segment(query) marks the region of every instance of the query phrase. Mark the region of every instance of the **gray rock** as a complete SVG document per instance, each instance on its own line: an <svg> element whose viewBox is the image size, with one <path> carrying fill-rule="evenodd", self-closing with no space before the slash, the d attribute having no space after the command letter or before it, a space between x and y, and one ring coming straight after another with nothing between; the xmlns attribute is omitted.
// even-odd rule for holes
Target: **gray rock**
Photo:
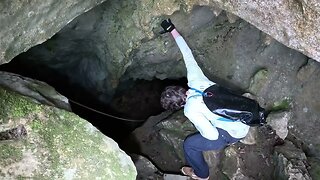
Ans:
<svg viewBox="0 0 320 180"><path fill-rule="evenodd" d="M295 147L293 143L289 141L285 141L285 144L281 146L276 147L275 150L275 155L274 153L276 163L275 174L275 178L278 179L292 179L307 180L311 180L312 178L308 172L308 168L306 162L307 158L303 151L302 150Z"/></svg>
<svg viewBox="0 0 320 180"><path fill-rule="evenodd" d="M276 133L281 139L285 139L287 137L288 133L288 123L289 121L292 117L292 113L290 112L282 112L280 113L271 113L268 117L268 124L274 129Z"/></svg>
<svg viewBox="0 0 320 180"><path fill-rule="evenodd" d="M71 112L71 108L67 98L58 93L53 87L41 81L39 81L16 74L5 72L1 72L0 70L0 86L11 90L32 98L39 103L57 107Z"/></svg>
<svg viewBox="0 0 320 180"><path fill-rule="evenodd" d="M242 139L239 141L244 144L251 145L256 144L257 139L256 141L256 139L258 135L258 131L257 127L250 127L248 134Z"/></svg>
<svg viewBox="0 0 320 180"><path fill-rule="evenodd" d="M151 161L150 161L145 157L140 155L134 154L130 154L130 156L132 159L137 169L138 174L136 180L159 180L163 179L164 174L160 171L153 165Z"/></svg>
<svg viewBox="0 0 320 180"><path fill-rule="evenodd" d="M234 14L249 22L261 30L272 36L275 39L289 47L295 49L320 62L320 52L318 44L320 44L319 28L320 18L319 14L320 10L319 1L315 0L307 1L291 1L289 2L284 0L276 1L261 0L257 1L253 0L249 0L243 1L239 0L233 1L235 0L221 1L216 0L212 1L206 1L207 5L213 4L218 6L218 7ZM198 4L204 1L191 1L191 4Z"/></svg>
<svg viewBox="0 0 320 180"><path fill-rule="evenodd" d="M176 1L169 2L165 1L154 2L146 1L109 1L69 23L75 17L103 1L95 1L75 3L69 1L65 4L33 0L27 5L22 2L1 2L0 14L1 34L1 47L0 64L10 61L16 55L50 38L64 26L68 24L62 31L44 45L36 48L21 58L29 63L33 71L37 68L31 64L31 60L40 64L48 64L52 67L61 67L60 71L65 72L74 84L79 78L81 86L101 99L111 98L114 89L118 86L120 79L125 80L131 79L176 78L184 77L186 73L181 54L170 36L158 35L160 22L166 15L172 19L189 44L200 66L209 78L221 84L233 86L252 93L263 106L272 108L280 100L289 99L288 113L292 113L287 121L282 121L282 127L287 123L289 132L302 139L312 156L319 157L319 137L314 135L319 131L319 108L320 96L317 96L320 85L319 76L319 64L299 53L282 45L278 41L289 47L297 50L314 59L319 60L319 1L269 1L265 0L255 1L201 1L197 0L184 2ZM148 134L144 138L158 149L151 151L151 147L143 150L150 153L150 157L156 159L162 167L177 169L183 162L180 150L175 150L181 145L173 144L175 142L181 143L183 138L188 133L177 130L182 129L190 133L192 125L180 116L172 122L165 122L157 125L158 130ZM39 102L64 107L65 99L46 92L53 90L43 89L36 86L27 87L23 82L20 87L13 84L13 90L34 96ZM1 137L14 137L18 139L24 137L23 128L15 129L17 125L3 128L7 134ZM264 141L259 130L257 138L244 147L255 147ZM160 162L159 152L166 152L167 158L177 160L172 163ZM15 78L0 82L7 87L12 87L9 82ZM286 128L278 129L284 132L279 135L283 138L287 135ZM238 178L248 177L244 171L238 174ZM269 158L252 159L270 163ZM255 157L260 151L247 154ZM230 13L243 19L231 18ZM274 145L266 143L266 150ZM252 178L260 175L252 172ZM267 33L265 34L258 30L254 26ZM18 132L12 136L9 132ZM230 172L237 173L232 168ZM229 157L239 160L240 158ZM170 148L175 149L168 152ZM175 135L176 130L179 135Z"/></svg>
<svg viewBox="0 0 320 180"><path fill-rule="evenodd" d="M47 40L60 30L77 16L85 12L103 2L103 0L77 1L70 0L60 3L54 0L47 1L35 0L30 1L0 1L0 23L1 27L0 40L1 38L0 47L0 64L8 62L14 57L34 46L42 43Z"/></svg>
<svg viewBox="0 0 320 180"><path fill-rule="evenodd" d="M164 174L164 176L163 180L190 180L192 179L186 176L179 175L169 174Z"/></svg>
<svg viewBox="0 0 320 180"><path fill-rule="evenodd" d="M105 136L93 126L73 113L45 105L40 105L32 102L30 98L24 97L13 92L0 88L0 137L0 179L82 179L130 179L135 180L137 174L136 169L130 157L119 148L116 142Z"/></svg>

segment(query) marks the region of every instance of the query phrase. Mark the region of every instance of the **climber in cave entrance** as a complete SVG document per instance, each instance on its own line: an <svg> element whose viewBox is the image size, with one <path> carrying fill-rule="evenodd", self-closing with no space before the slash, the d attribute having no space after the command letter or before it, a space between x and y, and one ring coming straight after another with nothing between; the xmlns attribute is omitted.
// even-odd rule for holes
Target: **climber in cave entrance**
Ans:
<svg viewBox="0 0 320 180"><path fill-rule="evenodd" d="M185 158L188 165L181 168L181 172L185 175L189 176L194 179L203 180L209 179L209 168L202 153L203 151L214 150L220 150L224 148L228 145L237 142L246 136L249 130L249 126L239 121L233 121L231 122L224 118L211 112L206 106L203 101L202 96L198 91L202 92L207 88L215 84L206 77L196 62L190 49L184 39L179 33L170 19L162 21L161 26L163 29L163 33L170 33L181 51L187 71L187 77L189 89L187 92L184 88L177 86L167 86L161 95L161 103L163 108L169 110L178 110L183 107L185 116L193 123L198 132L189 136L184 140L183 147Z"/></svg>

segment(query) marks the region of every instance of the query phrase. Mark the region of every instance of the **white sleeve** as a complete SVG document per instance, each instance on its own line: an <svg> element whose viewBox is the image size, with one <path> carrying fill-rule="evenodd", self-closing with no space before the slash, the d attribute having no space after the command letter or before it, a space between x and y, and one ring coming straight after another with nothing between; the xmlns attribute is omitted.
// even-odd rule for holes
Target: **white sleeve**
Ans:
<svg viewBox="0 0 320 180"><path fill-rule="evenodd" d="M205 80L203 81L208 81L208 79L204 74L201 69L196 62L191 50L185 41L182 36L179 36L175 38L175 40L183 56L184 61L186 66L187 72L187 76L188 82L195 81L199 81Z"/></svg>
<svg viewBox="0 0 320 180"><path fill-rule="evenodd" d="M184 113L187 118L194 124L195 128L199 131L202 136L209 140L217 140L219 136L219 133L216 127L213 126L210 122L203 114L198 112L194 112L186 111L186 108Z"/></svg>

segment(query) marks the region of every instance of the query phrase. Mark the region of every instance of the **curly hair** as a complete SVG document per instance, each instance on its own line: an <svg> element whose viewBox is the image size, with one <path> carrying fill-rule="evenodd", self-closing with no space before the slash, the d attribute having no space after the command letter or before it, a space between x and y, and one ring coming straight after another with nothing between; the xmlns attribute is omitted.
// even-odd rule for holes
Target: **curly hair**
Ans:
<svg viewBox="0 0 320 180"><path fill-rule="evenodd" d="M161 94L161 100L160 98L161 105L164 109L169 110L178 110L184 106L186 97L186 89L180 86L167 86L163 92Z"/></svg>

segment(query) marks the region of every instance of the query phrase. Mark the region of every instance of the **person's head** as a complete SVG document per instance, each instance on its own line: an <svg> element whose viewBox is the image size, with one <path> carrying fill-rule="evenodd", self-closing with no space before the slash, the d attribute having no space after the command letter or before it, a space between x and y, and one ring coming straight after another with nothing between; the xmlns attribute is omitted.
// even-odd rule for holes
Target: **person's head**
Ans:
<svg viewBox="0 0 320 180"><path fill-rule="evenodd" d="M163 92L162 92L160 101L163 108L167 110L178 110L184 106L186 102L186 89L180 86L167 86Z"/></svg>

